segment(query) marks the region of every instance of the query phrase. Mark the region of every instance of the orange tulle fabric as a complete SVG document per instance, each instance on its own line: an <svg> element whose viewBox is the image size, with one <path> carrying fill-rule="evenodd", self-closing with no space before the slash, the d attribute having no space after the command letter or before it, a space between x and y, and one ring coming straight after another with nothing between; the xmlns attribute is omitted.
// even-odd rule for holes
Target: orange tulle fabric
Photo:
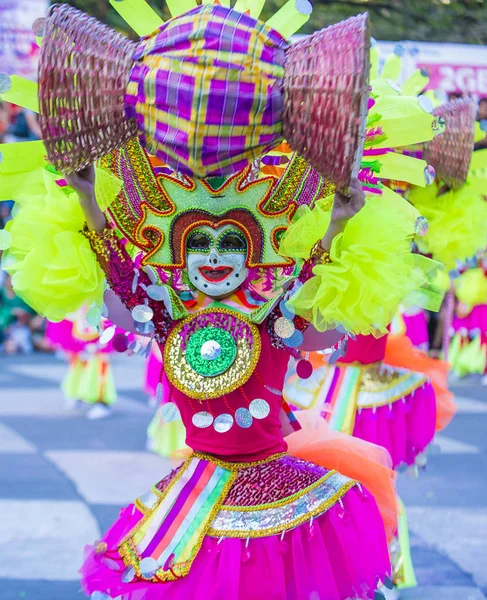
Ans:
<svg viewBox="0 0 487 600"><path fill-rule="evenodd" d="M347 476L358 481L374 496L383 519L388 540L392 541L396 535L398 512L395 487L396 475L392 468L392 462L389 454L386 449L342 433L331 430L327 422L318 414L311 410L297 412L296 415L302 427L300 431L295 432L286 438L289 453L296 457L330 469L334 469Z"/></svg>
<svg viewBox="0 0 487 600"><path fill-rule="evenodd" d="M389 335L388 337L384 362L389 365L396 367L404 368L425 374L430 378L436 395L436 431L440 431L446 427L452 419L456 411L456 406L454 402L454 395L448 389L447 378L449 369L449 365L445 362L437 359L432 359L424 352L414 347L409 339L405 336Z"/></svg>

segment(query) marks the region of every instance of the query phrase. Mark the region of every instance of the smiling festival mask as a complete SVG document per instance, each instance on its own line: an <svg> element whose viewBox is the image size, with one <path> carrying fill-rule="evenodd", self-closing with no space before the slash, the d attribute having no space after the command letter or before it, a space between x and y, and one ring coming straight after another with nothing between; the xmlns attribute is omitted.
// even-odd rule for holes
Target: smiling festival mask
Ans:
<svg viewBox="0 0 487 600"><path fill-rule="evenodd" d="M245 267L247 256L248 247L245 235L241 229L232 225L224 225L214 229L208 226L200 227L189 233L186 244L186 270L190 281L197 289L209 296L217 298L222 297L236 290L247 277L249 270Z"/></svg>

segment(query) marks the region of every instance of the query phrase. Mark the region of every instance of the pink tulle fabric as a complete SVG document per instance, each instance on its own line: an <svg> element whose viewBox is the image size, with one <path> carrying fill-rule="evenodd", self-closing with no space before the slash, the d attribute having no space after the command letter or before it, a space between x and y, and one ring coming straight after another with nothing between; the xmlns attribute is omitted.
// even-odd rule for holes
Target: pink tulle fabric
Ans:
<svg viewBox="0 0 487 600"><path fill-rule="evenodd" d="M454 331L457 332L465 329L473 337L480 332L482 343L487 342L487 304L475 306L467 316L461 317L456 316L453 320L452 326Z"/></svg>
<svg viewBox="0 0 487 600"><path fill-rule="evenodd" d="M146 365L146 369L144 389L147 395L151 397L156 397L157 387L161 379L161 373L162 361L160 357L160 351L156 345L154 344L153 350L150 355Z"/></svg>
<svg viewBox="0 0 487 600"><path fill-rule="evenodd" d="M425 450L434 438L436 419L436 401L433 386L428 382L403 399L388 405L375 408L366 408L357 410L353 436L385 447L391 455L394 468L404 464L410 465L414 464L416 456Z"/></svg>
<svg viewBox="0 0 487 600"><path fill-rule="evenodd" d="M338 503L323 515L288 532L283 535L248 540L206 538L187 576L174 582L154 584L145 582L125 584L121 582L121 573L125 568L117 552L119 541L135 526L143 515L132 505L122 510L118 519L102 540L109 546L105 555L96 555L92 547L86 547L86 561L81 570L83 591L88 595L101 590L117 600L344 600L351 598L374 598L374 591L385 577L390 575L390 563L380 515L374 500L367 491L353 488L343 498L343 507Z"/></svg>
<svg viewBox="0 0 487 600"><path fill-rule="evenodd" d="M52 346L70 354L77 354L83 352L89 344L94 342L85 340L74 337L73 332L73 322L69 320L64 320L59 322L48 322L46 329L46 337L52 345Z"/></svg>
<svg viewBox="0 0 487 600"><path fill-rule="evenodd" d="M54 348L59 349L69 354L79 354L85 351L87 347L94 344L98 344L98 337L91 339L88 336L84 339L75 335L75 324L70 320L66 319L56 323L48 321L46 329L46 338ZM114 352L111 342L101 346L99 344L96 351L106 354ZM112 323L104 319L103 326L103 330L112 326ZM124 334L124 330L117 327L115 331L115 335ZM134 339L133 335L129 337L129 342Z"/></svg>
<svg viewBox="0 0 487 600"><path fill-rule="evenodd" d="M426 319L425 311L421 311L411 315L403 314L403 318L406 328L406 335L411 341L414 346L422 349L427 350L429 346L429 342L428 325Z"/></svg>

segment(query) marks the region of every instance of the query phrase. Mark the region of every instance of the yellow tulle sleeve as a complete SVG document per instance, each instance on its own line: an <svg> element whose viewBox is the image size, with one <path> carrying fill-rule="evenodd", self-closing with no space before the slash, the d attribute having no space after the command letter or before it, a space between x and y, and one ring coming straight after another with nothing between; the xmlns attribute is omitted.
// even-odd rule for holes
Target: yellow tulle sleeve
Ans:
<svg viewBox="0 0 487 600"><path fill-rule="evenodd" d="M37 312L52 321L62 320L66 315L77 310L85 303L102 303L104 276L96 261L88 240L79 233L84 224L84 216L75 193L65 187L61 188L55 182L60 178L45 168L39 168L27 177L25 183L14 196L16 202L13 219L7 223L10 243L2 258L2 268L12 276L12 283L17 294Z"/></svg>
<svg viewBox="0 0 487 600"><path fill-rule="evenodd" d="M455 290L458 301L471 309L476 305L487 304L487 278L481 268L467 270L455 280Z"/></svg>
<svg viewBox="0 0 487 600"><path fill-rule="evenodd" d="M432 285L434 274L442 265L422 256L412 254L410 249L415 230L415 221L420 214L404 200L392 192L384 190L384 194L368 197L365 207L348 222L343 232L334 238L330 252L332 263L313 267L313 277L303 284L290 300L297 314L305 318L321 331L341 325L348 331L357 334L384 334L401 302L438 310L443 294ZM285 249L289 256L294 256L293 250L294 244L302 252L304 241L299 236L309 231L313 210L302 218L308 219L308 224L298 222L291 226L284 238L281 250ZM306 243L310 248L327 231L315 228ZM321 214L315 220L324 223L324 218Z"/></svg>
<svg viewBox="0 0 487 600"><path fill-rule="evenodd" d="M422 238L418 240L418 245L423 252L431 254L433 258L444 263L448 270L455 269L458 260L462 262L475 255L478 250L486 247L487 243L487 203L484 199L482 194L476 191L468 184L457 190L453 190L436 197L437 188L433 186L424 189L415 187L410 190L408 198L413 205L427 218L429 225L427 234Z"/></svg>

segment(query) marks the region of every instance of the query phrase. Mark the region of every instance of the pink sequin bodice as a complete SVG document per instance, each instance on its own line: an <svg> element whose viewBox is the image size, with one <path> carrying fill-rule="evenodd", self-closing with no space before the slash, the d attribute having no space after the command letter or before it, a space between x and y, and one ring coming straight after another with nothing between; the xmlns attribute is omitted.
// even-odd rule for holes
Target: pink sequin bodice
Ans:
<svg viewBox="0 0 487 600"><path fill-rule="evenodd" d="M352 363L369 364L381 361L384 359L387 340L387 335L377 338L372 335L358 335L355 340L349 339L348 349L346 355L340 359L340 363L348 364Z"/></svg>
<svg viewBox="0 0 487 600"><path fill-rule="evenodd" d="M286 352L275 348L270 344L269 337L265 326L261 326L262 348L260 359L254 372L245 384L223 397L205 401L191 399L174 387L169 393L172 400L179 408L187 432L186 443L190 448L202 452L224 457L228 460L237 461L250 461L263 459L273 454L285 451L287 447L281 432L280 414L282 397L271 391L264 386L282 391L289 356ZM211 426L204 428L197 428L192 421L193 415L199 411L208 411L215 417L222 414L234 414L239 407L248 408L250 402L255 399L264 399L270 406L270 414L262 419L253 419L251 426L247 428L238 427L235 423L226 433L219 433Z"/></svg>

